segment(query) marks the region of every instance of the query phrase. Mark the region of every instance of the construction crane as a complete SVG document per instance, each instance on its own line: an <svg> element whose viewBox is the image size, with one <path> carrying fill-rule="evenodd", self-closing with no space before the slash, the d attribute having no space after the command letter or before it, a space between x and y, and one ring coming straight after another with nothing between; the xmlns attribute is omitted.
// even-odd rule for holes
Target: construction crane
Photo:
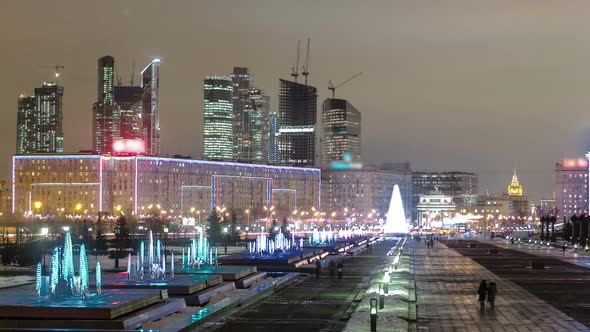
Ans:
<svg viewBox="0 0 590 332"><path fill-rule="evenodd" d="M335 97L335 90L340 87L354 79L359 76L362 75L362 72L360 72L355 75L347 79L341 83L335 86L333 84L330 80L329 83L329 90L333 91L332 92L332 99L336 98Z"/></svg>
<svg viewBox="0 0 590 332"><path fill-rule="evenodd" d="M298 40L297 53L296 67L292 67L292 71L291 76L295 77L294 78L294 81L297 82L297 80L299 73L299 64L300 46L300 40Z"/></svg>
<svg viewBox="0 0 590 332"><path fill-rule="evenodd" d="M309 68L309 58L310 42L310 38L308 38L307 43L307 48L306 63L302 68L303 70L301 74L305 77L305 84L306 86L308 82Z"/></svg>
<svg viewBox="0 0 590 332"><path fill-rule="evenodd" d="M55 70L56 85L59 85L60 69L65 69L65 67L61 65L56 65L53 67Z"/></svg>

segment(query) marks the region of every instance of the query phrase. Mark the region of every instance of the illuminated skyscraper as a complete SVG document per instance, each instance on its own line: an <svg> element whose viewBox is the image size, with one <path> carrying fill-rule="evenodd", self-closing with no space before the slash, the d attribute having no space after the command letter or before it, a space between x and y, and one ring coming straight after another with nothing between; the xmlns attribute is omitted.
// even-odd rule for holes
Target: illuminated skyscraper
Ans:
<svg viewBox="0 0 590 332"><path fill-rule="evenodd" d="M36 100L35 96L27 96L21 95L18 99L17 122L16 154L23 154L36 152L36 148L35 143L36 143L35 136L37 130L36 119Z"/></svg>
<svg viewBox="0 0 590 332"><path fill-rule="evenodd" d="M114 101L114 86L115 64L113 56L104 56L98 60L98 83L97 100L106 104L112 105Z"/></svg>
<svg viewBox="0 0 590 332"><path fill-rule="evenodd" d="M143 125L142 120L143 88L139 86L115 86L115 107L116 111L119 115L119 137L125 139L143 139L142 128Z"/></svg>
<svg viewBox="0 0 590 332"><path fill-rule="evenodd" d="M107 153L112 151L112 147L113 141L119 136L119 114L114 106L114 83L115 67L114 58L110 56L104 56L98 60L98 83L97 100L93 105L93 150L100 153Z"/></svg>
<svg viewBox="0 0 590 332"><path fill-rule="evenodd" d="M269 129L267 135L268 135L267 144L267 163L272 164L279 164L278 139L279 127L278 120L278 116L277 112L269 112L269 116L268 127Z"/></svg>
<svg viewBox="0 0 590 332"><path fill-rule="evenodd" d="M246 103L243 112L243 122L239 158L243 161L260 163L261 162L266 162L266 158L268 145L269 119L269 110L270 104L269 97L264 95L262 90L251 88L245 96Z"/></svg>
<svg viewBox="0 0 590 332"><path fill-rule="evenodd" d="M221 77L213 76L207 77L204 81L204 157L210 160L233 160L234 156L234 127L233 87L231 77Z"/></svg>
<svg viewBox="0 0 590 332"><path fill-rule="evenodd" d="M329 167L331 162L343 160L344 154L349 153L353 162L361 160L361 114L347 100L328 98L323 103L322 119L323 127L322 156L322 166Z"/></svg>
<svg viewBox="0 0 590 332"><path fill-rule="evenodd" d="M279 163L284 165L305 166L314 166L315 162L315 143L317 107L317 89L311 86L281 79L280 81L279 102Z"/></svg>
<svg viewBox="0 0 590 332"><path fill-rule="evenodd" d="M64 88L53 83L45 82L41 87L35 89L36 106L37 108L36 117L35 148L37 152L52 152L63 153L63 98Z"/></svg>
<svg viewBox="0 0 590 332"><path fill-rule="evenodd" d="M159 71L160 59L155 59L141 71L141 80L143 91L143 105L142 109L143 129L143 136L147 154L154 155L160 155L160 135L159 112Z"/></svg>
<svg viewBox="0 0 590 332"><path fill-rule="evenodd" d="M232 98L234 117L233 123L234 137L234 159L239 160L244 160L246 159L244 155L248 149L248 148L244 146L244 140L248 143L247 133L247 117L245 112L248 102L248 94L250 87L251 76L248 72L248 68L242 67L234 67L231 76L233 87L233 94Z"/></svg>

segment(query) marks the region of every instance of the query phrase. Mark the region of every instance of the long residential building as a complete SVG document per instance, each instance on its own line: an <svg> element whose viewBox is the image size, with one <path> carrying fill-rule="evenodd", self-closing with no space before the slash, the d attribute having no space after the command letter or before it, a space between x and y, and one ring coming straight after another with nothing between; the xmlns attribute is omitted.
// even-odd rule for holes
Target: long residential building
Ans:
<svg viewBox="0 0 590 332"><path fill-rule="evenodd" d="M71 214L84 211L89 214L101 212L114 213L120 211L129 214L142 214L155 207L168 213L187 215L194 211L211 210L218 206L243 211L259 211L273 206L279 215L287 215L295 209L320 208L320 169L262 165L144 156L118 156L91 154L33 154L13 156L13 191L12 212L19 214L30 212ZM41 206L42 211L33 211L36 206Z"/></svg>

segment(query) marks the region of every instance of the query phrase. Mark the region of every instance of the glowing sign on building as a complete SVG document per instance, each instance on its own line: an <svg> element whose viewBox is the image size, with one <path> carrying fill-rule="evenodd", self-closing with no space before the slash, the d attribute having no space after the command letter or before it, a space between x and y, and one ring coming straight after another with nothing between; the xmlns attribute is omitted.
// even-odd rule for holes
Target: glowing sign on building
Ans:
<svg viewBox="0 0 590 332"><path fill-rule="evenodd" d="M117 154L129 154L133 155L138 154L145 154L145 144L142 140L138 139L120 139L113 142L113 151Z"/></svg>
<svg viewBox="0 0 590 332"><path fill-rule="evenodd" d="M361 169L362 167L362 163L357 161L353 161L352 158L352 154L349 152L344 152L342 161L332 161L331 164L331 168L334 170L340 170L357 169Z"/></svg>
<svg viewBox="0 0 590 332"><path fill-rule="evenodd" d="M582 158L577 158L573 159L563 159L563 163L562 164L564 168L584 168L588 167L588 163L586 159Z"/></svg>

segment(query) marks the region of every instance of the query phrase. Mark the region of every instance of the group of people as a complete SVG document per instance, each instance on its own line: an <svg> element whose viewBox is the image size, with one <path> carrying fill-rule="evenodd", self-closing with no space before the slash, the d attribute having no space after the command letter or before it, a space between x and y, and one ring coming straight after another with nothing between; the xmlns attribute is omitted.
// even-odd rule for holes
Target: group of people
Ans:
<svg viewBox="0 0 590 332"><path fill-rule="evenodd" d="M435 241L439 241L439 238L432 235L431 235L424 238L425 244L426 247L429 248L429 249L434 247L434 245ZM421 242L422 238L419 236L418 236L415 238L419 241L417 242Z"/></svg>
<svg viewBox="0 0 590 332"><path fill-rule="evenodd" d="M482 280L479 286L477 293L477 298L480 302L481 310L484 310L486 298L490 304L492 309L494 308L494 304L497 290L495 282L486 283L486 280Z"/></svg>

